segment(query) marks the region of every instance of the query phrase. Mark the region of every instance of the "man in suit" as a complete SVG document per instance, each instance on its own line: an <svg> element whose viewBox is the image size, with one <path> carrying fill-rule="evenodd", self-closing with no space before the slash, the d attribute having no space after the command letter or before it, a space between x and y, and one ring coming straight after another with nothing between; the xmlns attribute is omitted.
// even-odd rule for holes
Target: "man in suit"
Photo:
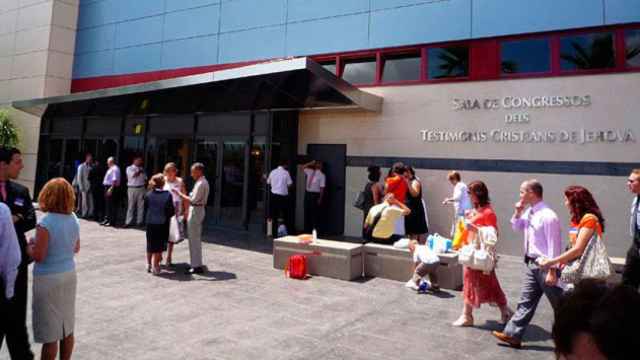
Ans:
<svg viewBox="0 0 640 360"><path fill-rule="evenodd" d="M78 166L76 176L76 183L78 187L78 214L83 218L89 218L93 216L94 208L93 197L91 191L91 185L89 176L93 166L93 157L91 153L87 153L84 162Z"/></svg>
<svg viewBox="0 0 640 360"><path fill-rule="evenodd" d="M624 284L638 290L640 286L640 200L640 169L633 169L627 181L630 193L634 196L631 207L630 226L630 235L632 238L632 244L627 254L623 276L623 284Z"/></svg>
<svg viewBox="0 0 640 360"><path fill-rule="evenodd" d="M27 244L25 233L35 228L36 224L36 216L28 188L13 181L18 178L23 166L21 152L17 149L8 149L0 146L0 200L10 208L22 256L22 261L19 266L15 286L14 296L7 304L11 309L6 313L10 314L9 318L0 320L0 346L5 336L7 340L7 345L12 359L33 359L35 355L31 352L26 323L28 278L28 265L31 260L27 254Z"/></svg>

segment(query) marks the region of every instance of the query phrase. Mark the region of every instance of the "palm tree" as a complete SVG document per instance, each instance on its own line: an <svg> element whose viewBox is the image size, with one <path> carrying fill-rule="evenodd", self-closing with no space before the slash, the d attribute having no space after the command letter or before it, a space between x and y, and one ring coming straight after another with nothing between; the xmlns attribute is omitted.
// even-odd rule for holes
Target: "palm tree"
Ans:
<svg viewBox="0 0 640 360"><path fill-rule="evenodd" d="M577 40L573 40L569 43L572 49L561 53L560 57L573 68L582 70L608 68L615 66L615 56L613 42L613 38L610 34L594 35L591 42L587 44L582 43Z"/></svg>
<svg viewBox="0 0 640 360"><path fill-rule="evenodd" d="M465 47L451 47L447 48L439 48L437 56L438 62L436 62L438 71L434 78L438 79L441 78L465 76L468 76L469 60L469 50Z"/></svg>

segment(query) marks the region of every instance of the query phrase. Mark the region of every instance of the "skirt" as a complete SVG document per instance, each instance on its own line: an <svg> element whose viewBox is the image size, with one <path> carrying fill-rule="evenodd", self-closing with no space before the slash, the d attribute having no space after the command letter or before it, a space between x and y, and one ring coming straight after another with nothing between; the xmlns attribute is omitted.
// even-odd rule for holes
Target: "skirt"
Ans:
<svg viewBox="0 0 640 360"><path fill-rule="evenodd" d="M157 253L162 252L167 250L167 245L169 237L169 223L164 224L147 224L146 228L147 250L148 253Z"/></svg>
<svg viewBox="0 0 640 360"><path fill-rule="evenodd" d="M75 322L75 308L77 279L75 270L69 272L47 275L37 275L33 277L32 321L34 340L37 343L50 343L59 341L73 334Z"/></svg>
<svg viewBox="0 0 640 360"><path fill-rule="evenodd" d="M475 308L479 308L481 304L488 303L493 306L504 306L508 303L505 295L501 288L495 273L495 270L488 274L486 274L481 271L471 269L465 266L464 269L463 292L465 303L474 307Z"/></svg>

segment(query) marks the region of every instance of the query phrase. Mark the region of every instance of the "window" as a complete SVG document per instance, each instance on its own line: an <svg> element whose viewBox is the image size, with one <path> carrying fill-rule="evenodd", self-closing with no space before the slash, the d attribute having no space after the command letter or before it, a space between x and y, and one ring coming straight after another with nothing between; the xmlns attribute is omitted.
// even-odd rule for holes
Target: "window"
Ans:
<svg viewBox="0 0 640 360"><path fill-rule="evenodd" d="M409 53L411 54L391 55L385 56L382 80L384 82L394 82L405 81L420 80L420 74L421 58L420 53Z"/></svg>
<svg viewBox="0 0 640 360"><path fill-rule="evenodd" d="M542 73L551 71L551 56L550 43L548 39L529 39L523 40L506 41L501 43L500 48L501 73L504 75L526 73Z"/></svg>
<svg viewBox="0 0 640 360"><path fill-rule="evenodd" d="M334 61L330 61L332 62L323 62L319 64L325 69L329 71L335 75L336 73L337 68L336 67L336 62Z"/></svg>
<svg viewBox="0 0 640 360"><path fill-rule="evenodd" d="M353 84L367 84L374 83L376 79L376 58L365 58L367 59L347 60L345 62L344 69L342 75L343 79Z"/></svg>
<svg viewBox="0 0 640 360"><path fill-rule="evenodd" d="M625 51L626 67L640 67L640 29L633 30L629 30L625 31Z"/></svg>
<svg viewBox="0 0 640 360"><path fill-rule="evenodd" d="M594 33L588 34L564 37L560 39L560 46L561 68L564 71L578 70L601 69L611 68L615 67L614 37L612 33Z"/></svg>
<svg viewBox="0 0 640 360"><path fill-rule="evenodd" d="M428 80L463 77L467 77L469 73L469 48L466 46L453 46L449 47L433 48L428 49Z"/></svg>

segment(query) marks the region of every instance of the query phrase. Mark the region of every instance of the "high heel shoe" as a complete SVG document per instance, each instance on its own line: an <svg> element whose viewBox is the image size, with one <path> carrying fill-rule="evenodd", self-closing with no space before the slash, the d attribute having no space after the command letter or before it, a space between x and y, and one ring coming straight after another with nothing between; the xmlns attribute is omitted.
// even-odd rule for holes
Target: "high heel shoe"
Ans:
<svg viewBox="0 0 640 360"><path fill-rule="evenodd" d="M471 316L461 315L456 321L452 323L452 326L457 327L472 327L474 323L473 318L473 316Z"/></svg>

